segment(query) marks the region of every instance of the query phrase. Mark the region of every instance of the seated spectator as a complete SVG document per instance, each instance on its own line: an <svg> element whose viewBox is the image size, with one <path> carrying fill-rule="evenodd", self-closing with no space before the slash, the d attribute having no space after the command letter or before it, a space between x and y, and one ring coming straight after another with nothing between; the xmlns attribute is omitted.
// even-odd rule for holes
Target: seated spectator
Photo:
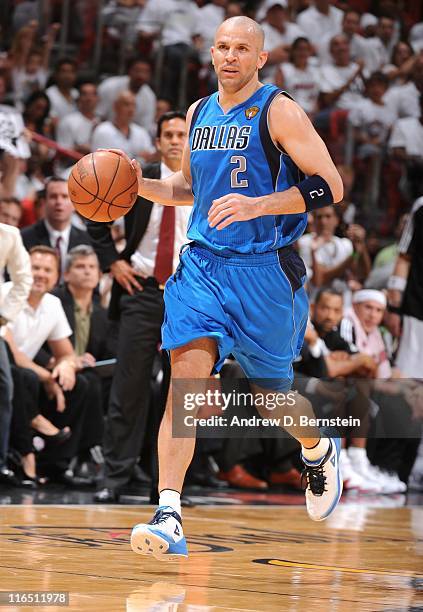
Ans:
<svg viewBox="0 0 423 612"><path fill-rule="evenodd" d="M66 253L74 247L80 244L90 244L91 241L87 233L77 228L72 225L72 216L74 209L69 198L66 181L58 177L51 177L46 184L45 201L45 218L38 221L22 230L22 238L25 246L28 250L37 245L44 245L52 247L59 256L60 268L61 272L59 278L63 275Z"/></svg>
<svg viewBox="0 0 423 612"><path fill-rule="evenodd" d="M64 278L65 285L54 290L53 294L59 297L72 330L71 341L77 357L77 368L80 370L94 366L98 360L103 360L115 357L115 349L109 328L107 312L94 297L94 291L100 280L100 270L98 258L92 247L87 245L79 245L70 250L66 258Z"/></svg>
<svg viewBox="0 0 423 612"><path fill-rule="evenodd" d="M133 121L144 128L151 133L154 133L153 128L156 106L156 97L150 86L151 74L151 66L147 61L140 58L136 58L129 61L127 75L121 76L114 76L106 79L98 86L98 94L99 102L97 111L100 117L111 122L114 118L114 103L121 92L128 90L134 94L136 102L136 108Z"/></svg>
<svg viewBox="0 0 423 612"><path fill-rule="evenodd" d="M78 110L67 115L58 122L56 133L56 139L58 144L65 148L77 151L85 155L91 151L91 146L90 144L92 133L99 122L99 118L96 112L98 100L97 89L95 82L85 81L78 85L79 94L78 104ZM63 157L57 165L57 173L67 179L70 167L74 164L75 160Z"/></svg>
<svg viewBox="0 0 423 612"><path fill-rule="evenodd" d="M404 230L409 217L409 214L403 214L396 225L394 231L394 235L395 241L382 249L378 252L373 262L372 269L365 283L365 288L373 288L381 290L387 288L389 279L393 273L398 253L399 241Z"/></svg>
<svg viewBox="0 0 423 612"><path fill-rule="evenodd" d="M76 103L78 96L78 92L75 86L77 75L77 69L76 64L73 60L66 58L62 58L57 62L54 73L54 84L47 88L46 93L49 98L51 106L50 114L54 121L56 122L68 114L77 110Z"/></svg>
<svg viewBox="0 0 423 612"><path fill-rule="evenodd" d="M306 266L309 283L309 293L312 300L315 295L318 287L331 286L343 291L347 291L347 282L353 274L365 279L371 266L365 243L365 230L359 226L353 225L350 230L351 238L335 236L335 231L339 223L338 213L334 207L330 206L315 211L313 215L314 223L314 232L302 236L298 242L299 252Z"/></svg>
<svg viewBox="0 0 423 612"><path fill-rule="evenodd" d="M12 80L15 104L22 110L23 101L33 92L43 90L47 84L50 55L57 33L60 28L60 24L51 24L48 30L43 46L38 48L35 46L36 24L34 26L30 25L23 29L28 31L25 39L25 43L18 58L12 55L12 67L11 76Z"/></svg>
<svg viewBox="0 0 423 612"><path fill-rule="evenodd" d="M388 77L391 84L396 85L401 85L409 81L417 55L414 55L413 47L406 41L400 41L393 47L390 63L385 64L382 69L382 70Z"/></svg>
<svg viewBox="0 0 423 612"><path fill-rule="evenodd" d="M362 77L363 63L351 61L349 41L345 35L337 35L332 38L330 42L329 49L333 60L333 64L327 64L322 66L320 71L321 77L321 100L322 106L326 109L338 108L342 109L351 110L361 100L364 89L364 85Z"/></svg>
<svg viewBox="0 0 423 612"><path fill-rule="evenodd" d="M320 89L320 80L318 70L310 65L309 59L312 53L312 49L308 40L303 37L299 37L292 43L290 54L290 61L280 64L276 70L275 79L275 84L290 93L295 100L305 111L309 116L313 116L318 109L318 100Z"/></svg>
<svg viewBox="0 0 423 612"><path fill-rule="evenodd" d="M352 306L347 312L341 323L340 329L342 337L348 342L353 343L359 351L371 357L377 366L375 377L379 379L390 379L394 374L398 376L399 372L394 372L389 361L387 348L379 328L385 313L387 301L384 293L371 289L365 289L354 293ZM353 467L354 471L361 475L366 481L380 483L383 487L385 492L404 492L407 488L399 479L397 474L390 474L371 465L367 456L365 440L363 440L361 445L356 445L348 450L348 455ZM398 396L394 400L398 411L402 409Z"/></svg>
<svg viewBox="0 0 423 612"><path fill-rule="evenodd" d="M341 32L342 27L343 13L340 9L332 5L329 0L315 0L311 6L299 14L297 18L297 24L306 35L309 40L317 47L320 41L326 36L334 36Z"/></svg>
<svg viewBox="0 0 423 612"><path fill-rule="evenodd" d="M59 266L58 256L52 247L37 246L32 249L30 254L32 271L34 281L26 304L12 324L7 325L5 338L8 343L17 366L32 370L38 377L40 393L45 395L40 402L43 415L59 429L69 427L72 433L71 437L54 450L46 447L43 458L53 472L58 472L61 478L73 457L84 450L97 445L101 442L102 426L102 419L95 411L96 407L90 404L89 385L84 378L76 375L77 366L76 357L69 338L72 333L59 299L49 293L57 282ZM54 358L52 371L35 363L34 358L46 341ZM95 427L91 424L93 419L96 420Z"/></svg>
<svg viewBox="0 0 423 612"><path fill-rule="evenodd" d="M0 483L13 484L15 480L13 472L7 468L7 457L9 441L9 431L12 413L13 383L9 359L4 340L4 336L7 324L15 319L24 306L32 284L32 278L29 257L23 246L19 231L15 228L8 225L0 224L0 358ZM11 288L6 293L3 281L3 275L6 267L12 281L7 286Z"/></svg>
<svg viewBox="0 0 423 612"><path fill-rule="evenodd" d="M404 82L404 84L391 86L385 94L385 101L398 118L415 117L420 117L421 112L419 99L423 89L423 51L415 58L410 75L410 80Z"/></svg>
<svg viewBox="0 0 423 612"><path fill-rule="evenodd" d="M352 9L345 11L342 22L342 29L340 33L346 36L350 44L351 61L365 60L365 51L366 39L359 34L360 28L360 16L358 12ZM329 50L330 42L333 37L333 33L332 32L322 37L316 44L320 65L329 64L333 61Z"/></svg>
<svg viewBox="0 0 423 612"><path fill-rule="evenodd" d="M282 0L266 0L265 5L266 15L262 25L265 36L264 46L264 50L268 52L268 57L265 65L260 72L261 78L264 82L275 83L276 66L288 60L290 48L292 44L297 38L305 36L304 32L294 23L288 21L287 4Z"/></svg>
<svg viewBox="0 0 423 612"><path fill-rule="evenodd" d="M148 133L145 128L138 125L133 122L136 106L135 97L133 93L128 90L120 93L114 103L115 116L113 121L106 121L101 123L94 129L91 142L91 150L94 151L100 148L115 148L122 149L131 158L138 158L144 162L149 160L155 151Z"/></svg>
<svg viewBox="0 0 423 612"><path fill-rule="evenodd" d="M408 182L409 196L413 201L419 197L423 192L423 91L420 97L420 105L421 113L420 118L411 117L399 119L395 122L389 142L389 147L394 158L403 163Z"/></svg>
<svg viewBox="0 0 423 612"><path fill-rule="evenodd" d="M145 39L157 39L160 35L160 42L164 49L163 72L161 81L162 85L160 96L170 99L173 107L177 107L179 99L180 78L189 59L197 59L197 53L193 45L194 39L200 32L199 24L200 20L199 10L196 3L192 0L148 0L139 20L138 25L141 37Z"/></svg>
<svg viewBox="0 0 423 612"><path fill-rule="evenodd" d="M20 202L17 198L11 197L9 198L4 198L0 199L0 223L12 226L18 228L19 226L22 215L22 207Z"/></svg>

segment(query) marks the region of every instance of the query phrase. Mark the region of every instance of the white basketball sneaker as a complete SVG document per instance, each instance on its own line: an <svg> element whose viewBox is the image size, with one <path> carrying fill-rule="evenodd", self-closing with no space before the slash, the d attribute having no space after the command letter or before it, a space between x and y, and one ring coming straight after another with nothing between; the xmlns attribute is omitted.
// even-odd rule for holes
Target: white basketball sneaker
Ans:
<svg viewBox="0 0 423 612"><path fill-rule="evenodd" d="M182 527L182 521L180 515L169 506L162 506L157 509L151 522L147 524L139 524L134 527L131 534L131 548L135 553L145 555L152 555L159 560L169 560L175 558L188 557L188 553L187 546Z"/></svg>
<svg viewBox="0 0 423 612"><path fill-rule="evenodd" d="M340 465L341 477L343 481L343 487L345 491L356 490L364 490L364 481L362 477L356 472L353 469L351 462L345 449L341 449L339 461Z"/></svg>
<svg viewBox="0 0 423 612"><path fill-rule="evenodd" d="M301 476L307 483L305 495L308 514L312 520L321 521L325 519L334 511L341 497L343 485L339 465L339 458L341 447L341 438L329 438L329 448L325 456L321 459L315 462L307 460L302 454L302 461L306 464Z"/></svg>

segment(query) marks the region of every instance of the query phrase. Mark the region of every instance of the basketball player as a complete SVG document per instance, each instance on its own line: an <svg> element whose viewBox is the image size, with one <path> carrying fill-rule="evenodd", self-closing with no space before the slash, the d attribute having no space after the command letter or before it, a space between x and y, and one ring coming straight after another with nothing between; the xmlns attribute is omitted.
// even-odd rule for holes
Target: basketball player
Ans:
<svg viewBox="0 0 423 612"><path fill-rule="evenodd" d="M162 330L163 347L170 351L173 379L205 379L218 370L229 353L233 354L256 389L270 388L279 391L288 390L292 381L292 363L301 348L308 315L308 305L304 287L305 271L303 263L291 245L305 230L308 211L342 200L342 182L325 146L301 108L273 85L261 85L257 71L266 63L267 55L263 50L263 31L256 22L244 16L227 19L219 28L211 52L219 83L218 92L192 105L187 116L190 138L184 152L182 171L164 180L143 179L138 164L132 162L139 175L139 194L148 199L172 206L193 204L188 234L191 243L183 253L179 270L167 283L165 293L165 318ZM172 438L172 396L170 392L159 435L159 507L150 523L136 525L132 531L131 546L136 553L151 554L160 559L188 555L181 522L180 494L185 474L192 458L195 438ZM301 444L307 484L306 499L308 514L315 521L324 520L336 508L342 489L338 464L340 439L324 437L317 428L309 426L301 438L294 428L288 430ZM312 417L312 409L304 400L301 413ZM270 415L263 408L257 408L263 416Z"/></svg>

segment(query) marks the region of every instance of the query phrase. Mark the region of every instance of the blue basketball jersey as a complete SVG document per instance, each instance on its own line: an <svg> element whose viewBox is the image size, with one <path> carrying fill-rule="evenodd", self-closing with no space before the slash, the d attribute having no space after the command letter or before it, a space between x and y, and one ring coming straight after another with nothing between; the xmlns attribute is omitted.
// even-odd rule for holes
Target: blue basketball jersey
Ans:
<svg viewBox="0 0 423 612"><path fill-rule="evenodd" d="M278 149L272 141L268 127L268 112L271 102L281 91L273 85L264 85L247 100L224 113L219 103L217 92L201 100L194 112L189 136L191 153L190 159L194 204L188 228L188 238L220 254L243 253L261 253L278 249L295 241L303 234L307 223L306 213L291 215L268 215L247 221L235 222L221 231L208 225L208 212L214 200L230 193L239 193L252 198L286 190L301 181L304 177L290 157Z"/></svg>

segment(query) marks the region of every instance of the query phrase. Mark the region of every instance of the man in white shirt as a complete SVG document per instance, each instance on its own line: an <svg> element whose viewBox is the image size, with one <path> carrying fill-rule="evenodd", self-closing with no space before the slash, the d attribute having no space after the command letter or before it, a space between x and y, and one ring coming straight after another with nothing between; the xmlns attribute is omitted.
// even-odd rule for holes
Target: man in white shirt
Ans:
<svg viewBox="0 0 423 612"><path fill-rule="evenodd" d="M106 79L99 85L98 90L99 101L97 111L99 116L108 120L113 120L114 116L113 106L116 99L121 92L125 90L129 90L135 95L136 103L136 109L133 121L150 132L154 124L156 104L156 96L149 84L151 79L151 69L150 65L147 61L140 58L136 58L131 60L128 65L127 75L121 76L114 76Z"/></svg>
<svg viewBox="0 0 423 612"><path fill-rule="evenodd" d="M96 111L98 101L97 88L96 83L89 81L84 81L78 87L79 92L78 105L78 110L66 116L59 121L56 132L56 140L59 145L65 148L77 151L85 155L91 151L90 144L92 133L99 121ZM74 160L62 160L57 166L57 174L67 179Z"/></svg>
<svg viewBox="0 0 423 612"><path fill-rule="evenodd" d="M55 251L50 246L33 246L30 254L33 283L27 301L13 322L8 324L5 335L17 366L30 369L35 373L45 392L45 396L40 402L40 412L58 428L71 427L72 437L54 451L54 455L50 456L46 448L45 456L55 465L54 469L65 473L69 460L78 452L80 443L85 434L84 427L85 416L88 406L86 399L88 382L82 377L76 376L76 356L69 338L72 332L59 298L49 293L57 282L59 267L59 260ZM53 356L53 368L49 369L37 364L34 359L46 341Z"/></svg>
<svg viewBox="0 0 423 612"><path fill-rule="evenodd" d="M15 319L24 305L31 289L32 277L29 256L23 245L19 230L14 227L0 223L0 355L0 483L14 483L14 476L12 471L8 469L6 464L9 441L9 434L12 411L13 383L9 361L3 337L7 324ZM3 281L3 273L6 268L11 279L10 290L6 293Z"/></svg>
<svg viewBox="0 0 423 612"><path fill-rule="evenodd" d="M346 272L359 270L365 278L370 270L371 263L366 250L364 229L359 226L352 225L351 238L335 236L335 232L340 220L334 207L325 207L313 212L315 232L305 234L298 240L299 252L305 263L309 281L308 290L312 301L315 296L319 287L330 286L341 291L346 290L345 277Z"/></svg>
<svg viewBox="0 0 423 612"><path fill-rule="evenodd" d="M273 83L275 79L276 66L288 59L289 49L294 40L306 36L299 26L294 23L288 21L288 16L285 4L282 0L269 0L265 3L266 13L266 17L262 25L265 36L264 46L264 50L268 52L268 58L266 63L261 72L261 79L265 82Z"/></svg>
<svg viewBox="0 0 423 612"><path fill-rule="evenodd" d="M110 270L114 280L108 316L120 319L117 362L111 393L104 443L105 475L94 500L104 503L116 501L120 490L130 479L145 435L150 395L150 384L152 367L161 339L161 326L164 314L163 290L165 281L176 269L179 259L179 252L186 239L187 224L191 211L191 207L167 207L142 199L125 217L126 249L119 254L114 247L109 227L105 224L88 223L88 227L103 270ZM148 166L145 170L150 178L165 177L180 169L184 144L187 137L184 114L179 112L168 112L159 119L156 143L162 158L161 163ZM149 435L153 436L158 433L149 431Z"/></svg>
<svg viewBox="0 0 423 612"><path fill-rule="evenodd" d="M22 229L22 238L25 246L29 251L33 246L42 245L51 246L58 254L60 258L60 267L61 271L60 278L62 277L64 269L66 253L75 246L79 244L90 244L91 242L87 232L77 228L72 225L72 216L74 212L73 206L69 198L66 181L62 178L58 177L52 177L46 182L45 193L45 218L40 220L33 224Z"/></svg>
<svg viewBox="0 0 423 612"><path fill-rule="evenodd" d="M347 10L344 14L342 24L342 29L341 33L345 35L349 41L350 45L350 51L351 59L354 61L361 59L365 59L365 53L366 39L358 33L360 29L360 16L358 12L354 10ZM333 33L330 33L323 37L316 45L320 62L322 65L332 63L333 59L329 50L330 42L333 37Z"/></svg>
<svg viewBox="0 0 423 612"><path fill-rule="evenodd" d="M56 66L54 76L55 80L55 84L47 88L46 93L49 98L51 106L50 114L53 119L58 120L77 110L76 105L76 101L78 97L78 91L74 88L77 76L76 69L76 63L72 60L64 58L59 60Z"/></svg>
<svg viewBox="0 0 423 612"><path fill-rule="evenodd" d="M420 95L423 90L423 52L416 57L413 67L411 77L411 81L402 85L390 87L385 95L384 100L391 109L399 118L412 117L420 117Z"/></svg>
<svg viewBox="0 0 423 612"><path fill-rule="evenodd" d="M130 158L138 158L144 162L149 160L155 150L152 145L150 137L146 129L133 122L136 106L136 101L134 95L130 90L120 92L114 103L114 120L101 122L94 130L91 141L91 150L94 151L100 148L114 148L118 147L126 152Z"/></svg>
<svg viewBox="0 0 423 612"><path fill-rule="evenodd" d="M160 95L171 100L175 108L180 98L180 76L183 68L190 58L198 58L193 45L193 38L200 33L200 13L196 3L192 0L148 0L144 10L141 15L138 26L141 36L148 38L160 38L160 43L164 48L163 70Z"/></svg>
<svg viewBox="0 0 423 612"><path fill-rule="evenodd" d="M364 89L364 83L362 77L363 64L352 62L350 56L350 45L348 40L345 35L337 35L331 39L329 48L333 59L333 65L325 65L321 67L321 89L323 106L327 108L338 108L351 110L358 101L362 100Z"/></svg>
<svg viewBox="0 0 423 612"><path fill-rule="evenodd" d="M314 0L313 5L299 14L297 18L297 25L305 32L307 37L312 43L317 46L324 36L333 36L341 32L343 16L343 11L330 4L329 0Z"/></svg>

